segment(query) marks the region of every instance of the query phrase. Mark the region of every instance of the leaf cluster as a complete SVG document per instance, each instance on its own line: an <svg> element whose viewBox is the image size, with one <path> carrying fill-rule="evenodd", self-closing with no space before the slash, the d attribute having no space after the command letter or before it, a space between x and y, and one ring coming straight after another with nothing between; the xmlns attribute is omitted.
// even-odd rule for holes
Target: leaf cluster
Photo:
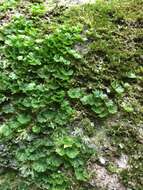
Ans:
<svg viewBox="0 0 143 190"><path fill-rule="evenodd" d="M60 26L51 33L43 34L41 30L34 24L32 20L28 20L22 16L14 17L11 23L2 29L1 36L1 50L3 62L0 66L1 75L0 78L0 118L3 118L0 122L0 135L1 143L6 147L0 152L1 156L0 161L3 167L7 165L10 168L14 168L21 176L25 178L31 183L35 183L36 187L54 190L63 190L69 188L73 181L86 181L88 177L85 167L88 151L86 147L78 137L72 137L68 131L67 126L71 121L76 111L72 106L67 96L67 92L72 83L73 72L74 74L72 63L80 60L81 56L73 47L77 41L82 41L80 34L82 29L80 25L71 28L67 25ZM33 7L33 15L41 13L41 7Z"/></svg>
<svg viewBox="0 0 143 190"><path fill-rule="evenodd" d="M95 90L91 93L90 94L86 94L82 89L78 88L73 88L75 89L70 89L68 92L69 97L75 99L73 98L80 99L83 105L89 105L92 111L96 113L98 117L102 118L108 116L109 114L113 114L117 113L117 107L115 103L110 99L109 99L107 95L100 90Z"/></svg>

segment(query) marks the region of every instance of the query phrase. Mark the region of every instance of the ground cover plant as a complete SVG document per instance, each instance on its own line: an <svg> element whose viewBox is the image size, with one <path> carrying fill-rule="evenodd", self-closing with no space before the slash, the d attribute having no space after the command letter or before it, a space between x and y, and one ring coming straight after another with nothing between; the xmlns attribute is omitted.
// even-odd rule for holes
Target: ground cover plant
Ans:
<svg viewBox="0 0 143 190"><path fill-rule="evenodd" d="M94 4L91 4L68 8L55 6L51 11L43 1L19 1L13 0L0 3L0 17L2 20L0 30L0 190L29 190L33 189L66 190L86 190L105 189L110 190L109 186L104 187L100 184L92 183L96 175L92 172L93 168L88 169L90 165L98 164L105 167L110 174L116 174L124 189L138 190L142 190L142 171L143 167L142 162L143 143L142 116L142 73L143 69L142 65L143 13L141 9L143 4L141 0L131 1L126 0L120 1L98 1ZM115 160L120 158L121 155L125 155L128 159L128 165L122 168L117 165ZM105 135L101 137L100 142L97 142L99 132L103 131ZM103 158L107 161L103 164Z"/></svg>

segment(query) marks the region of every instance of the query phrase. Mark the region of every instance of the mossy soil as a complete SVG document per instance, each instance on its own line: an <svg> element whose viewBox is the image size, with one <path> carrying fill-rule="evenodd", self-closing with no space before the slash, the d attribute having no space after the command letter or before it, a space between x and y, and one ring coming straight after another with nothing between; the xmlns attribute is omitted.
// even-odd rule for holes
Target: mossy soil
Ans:
<svg viewBox="0 0 143 190"><path fill-rule="evenodd" d="M64 87L60 83L61 89L67 93L64 97L70 102L71 108L75 110L76 114L71 118L61 127L66 128L71 135L78 136L91 148L93 148L93 154L86 158L87 164L95 163L100 165L100 156L108 161L103 166L112 174L117 174L120 181L127 190L142 190L143 184L143 162L142 158L143 150L143 113L142 102L143 46L143 4L142 0L119 0L107 1L101 0L93 4L79 6L68 8L55 6L53 9L48 10L41 1L34 2L26 1L6 1L0 5L0 16L2 23L1 30L2 38L0 38L1 48L3 45L3 32L7 30L6 26L11 28L11 23L14 24L19 17L19 15L23 15L29 23L33 23L35 30L32 35L35 33L40 38L45 35L53 34L58 35L56 31L63 25L63 33L68 33L64 37L75 42L70 44L78 52L73 55L77 58L75 59L68 58L71 64L69 68L73 70L72 77L66 76L69 83L64 82ZM39 189L35 183L31 184L27 179L22 176L18 166L15 170L9 165L6 169L3 158L9 159L13 152L7 156L4 156L0 146L1 160L0 189L5 190L26 189ZM86 97L96 91L101 92L109 98L107 99L111 101L118 107L114 114L100 114L105 106L101 103L101 108L93 112L92 105L83 103L80 98L80 94L78 90L82 90ZM86 181L82 182L82 180L69 179L70 173L67 180L72 182L73 186L69 185L66 189L71 189L75 188L80 189L102 189L102 183L100 187L93 187L90 183L90 178ZM120 159L121 155L126 155L128 158L128 164L126 168L120 168L115 162L116 159ZM68 97L68 89L76 89L76 93L75 98ZM11 111L8 115L0 115L1 125L5 121L10 118ZM78 33L76 37L76 32L71 30L69 36L67 28L71 28L78 25ZM2 64L6 63L8 57L4 58L3 52L0 60ZM31 130L29 125L26 130ZM38 136L42 134L36 131ZM56 94L57 99L61 97ZM1 104L1 109L3 109L3 104ZM30 31L27 35L31 36ZM7 31L5 35L9 35ZM6 143L11 142L11 139ZM67 39L66 43L69 45Z"/></svg>

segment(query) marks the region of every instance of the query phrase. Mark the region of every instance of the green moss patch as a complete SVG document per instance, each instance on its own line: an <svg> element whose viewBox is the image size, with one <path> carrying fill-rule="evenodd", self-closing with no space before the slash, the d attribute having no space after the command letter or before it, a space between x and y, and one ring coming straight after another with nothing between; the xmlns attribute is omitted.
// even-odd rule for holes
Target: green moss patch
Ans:
<svg viewBox="0 0 143 190"><path fill-rule="evenodd" d="M142 148L141 126L142 124L142 96L141 92L142 76L142 41L143 25L142 21L143 17L141 9L142 5L142 0L132 1L124 0L122 1L98 1L94 4L74 7L66 10L64 7L55 7L53 11L47 9L41 1L30 2L23 4L18 1L11 2L14 10L17 5L19 14L14 14L10 19L7 25L3 24L0 31L0 50L1 52L0 61L0 160L1 172L0 185L2 189L33 189L68 190L76 189L79 190L96 188L91 186L90 179L90 175L87 171L87 164L94 161L98 163L98 158L101 153L96 146L96 140L94 146L91 142L96 136L97 131L102 127L103 133L107 138L113 150L108 150L103 153L111 162L122 154L128 155L129 159L129 168L118 171L118 176L122 183L128 188L135 190L142 190L142 162L141 158ZM10 5L6 3L0 5L2 12L2 17L10 12ZM111 172L111 167L112 163L108 163L107 168Z"/></svg>

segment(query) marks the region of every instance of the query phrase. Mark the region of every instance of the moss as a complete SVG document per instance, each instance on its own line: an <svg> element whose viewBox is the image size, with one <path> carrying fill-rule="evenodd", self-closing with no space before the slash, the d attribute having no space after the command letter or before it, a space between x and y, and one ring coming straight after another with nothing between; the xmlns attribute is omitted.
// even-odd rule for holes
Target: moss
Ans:
<svg viewBox="0 0 143 190"><path fill-rule="evenodd" d="M143 15L141 8L143 4L141 0L133 1L123 0L125 1L117 1L107 2L103 5L100 0L96 5L86 5L82 7L73 8L72 10L68 10L62 18L63 21L71 24L75 23L82 23L84 27L83 35L86 39L84 44L79 44L78 50L84 53L84 61L76 66L75 75L75 85L86 88L90 91L99 88L109 94L118 105L119 109L118 113L119 117L117 119L111 118L108 126L108 120L104 120L105 127L108 131L108 137L109 135L113 147L117 150L116 154L114 152L107 153L107 157L111 159L115 156L125 153L129 156L129 163L130 167L119 172L119 176L124 184L131 189L142 190L142 169L143 167L141 159L141 154L143 151L138 131L141 127L142 119L141 87L142 77L142 68L141 64L142 46L140 42L143 38L142 34L143 30L142 28L143 24L142 21ZM114 80L123 85L124 91L121 95L115 93L111 85ZM108 167L112 170L115 167Z"/></svg>
<svg viewBox="0 0 143 190"><path fill-rule="evenodd" d="M34 186L24 179L17 175L17 173L13 170L14 171L7 169L4 173L0 175L0 190L22 190L20 189L25 190L40 190Z"/></svg>
<svg viewBox="0 0 143 190"><path fill-rule="evenodd" d="M108 171L110 171L112 173L119 173L120 171L116 165L112 163L109 163L107 167Z"/></svg>
<svg viewBox="0 0 143 190"><path fill-rule="evenodd" d="M95 129L94 123L89 120L88 118L84 118L80 123L80 128L83 128L85 135L89 136L93 136L95 133L96 132Z"/></svg>
<svg viewBox="0 0 143 190"><path fill-rule="evenodd" d="M143 166L142 159L142 152L143 150L142 145L139 138L138 129L133 123L125 123L127 124L116 126L109 126L113 128L111 129L109 129L109 134L112 139L112 145L117 147L117 151L121 153L125 153L129 158L129 166L127 169L123 169L120 173L120 176L124 184L133 189L136 189L141 190L142 188L142 179L141 181L142 175L142 170Z"/></svg>
<svg viewBox="0 0 143 190"><path fill-rule="evenodd" d="M103 147L108 140L114 150L108 150L103 153L109 160L115 157L119 156L123 153L129 156L129 168L125 169L119 171L114 164L110 163L107 168L112 173L118 173L119 177L126 187L135 190L141 190L143 185L142 182L142 171L143 167L142 162L142 155L143 150L142 145L142 140L140 136L140 131L142 123L142 98L141 89L143 68L141 65L143 59L142 57L143 21L142 23L143 15L142 9L143 4L142 0L117 0L107 1L99 0L96 4L79 6L68 9L56 7L52 12L43 14L36 18L26 13L27 5L24 5L24 9L23 14L29 19L34 20L35 24L41 28L42 28L41 35L52 33L61 23L69 27L75 25L79 25L83 28L81 36L85 39L74 47L82 54L82 60L78 62L71 62L74 73L74 77L69 86L85 89L86 92L91 92L96 89L100 89L118 105L118 112L115 117L100 119L91 111L90 107L85 107L76 100L71 102L72 105L77 111L82 112L83 116L78 122L75 122L78 127L83 129L85 136L94 137L101 145L104 140ZM17 173L6 171L6 174L1 174L1 189L6 188L14 181L14 184L21 184L21 180L20 176L16 182ZM104 125L102 128L103 132L102 136L98 141L97 129ZM88 184L77 184L78 188L95 189L88 186ZM121 90L114 88L112 83L117 83ZM27 190L29 187L27 183L23 185L23 189ZM97 154L101 154L100 150ZM5 185L6 180L8 185ZM16 187L12 185L13 189ZM105 140L106 135L108 138ZM20 5L18 5L21 11Z"/></svg>

